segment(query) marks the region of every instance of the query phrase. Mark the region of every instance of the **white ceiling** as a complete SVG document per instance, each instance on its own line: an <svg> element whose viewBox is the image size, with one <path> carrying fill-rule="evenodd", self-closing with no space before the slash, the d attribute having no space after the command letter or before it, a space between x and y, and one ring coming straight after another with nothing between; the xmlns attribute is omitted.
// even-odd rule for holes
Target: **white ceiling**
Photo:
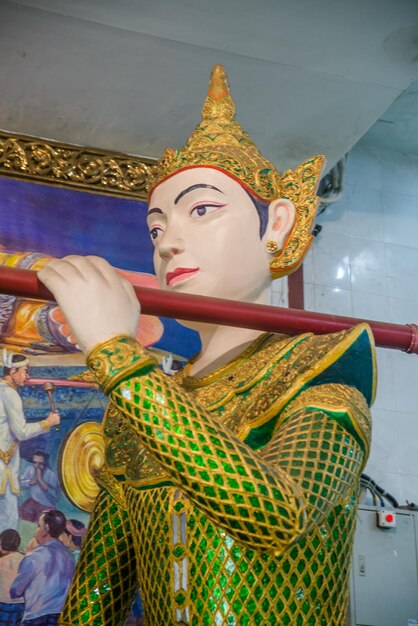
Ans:
<svg viewBox="0 0 418 626"><path fill-rule="evenodd" d="M225 64L238 110L238 118L266 155L282 169L314 153L325 153L331 166L380 118L390 105L418 76L418 1L412 0L152 0L0 0L0 126L3 130L158 158L166 145L181 146L198 120L211 66L215 63ZM391 124L381 121L383 131Z"/></svg>
<svg viewBox="0 0 418 626"><path fill-rule="evenodd" d="M403 153L418 156L418 81L416 81L398 97L380 117L362 138L362 142L370 146L380 149L388 149Z"/></svg>

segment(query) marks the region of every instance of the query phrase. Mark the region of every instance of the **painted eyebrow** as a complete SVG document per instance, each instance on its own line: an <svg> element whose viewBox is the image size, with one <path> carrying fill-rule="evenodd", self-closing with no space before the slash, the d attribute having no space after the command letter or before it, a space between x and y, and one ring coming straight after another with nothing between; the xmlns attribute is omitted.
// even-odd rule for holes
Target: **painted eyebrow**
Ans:
<svg viewBox="0 0 418 626"><path fill-rule="evenodd" d="M177 204L180 199L185 195L197 189L204 188L212 189L224 195L223 192L214 186L207 184L196 184L189 187L180 192L180 194L174 199L174 204ZM147 217L153 213L164 214L160 208L153 208L148 210Z"/></svg>
<svg viewBox="0 0 418 626"><path fill-rule="evenodd" d="M157 208L152 208L147 211L147 219L150 214L156 213L163 214L163 211L161 209Z"/></svg>
<svg viewBox="0 0 418 626"><path fill-rule="evenodd" d="M174 204L177 204L180 199L185 195L190 192L195 190L196 189L205 188L212 189L221 193L224 195L222 191L215 187L211 185L201 183L203 184L196 184L189 187L180 192L179 194L174 201Z"/></svg>

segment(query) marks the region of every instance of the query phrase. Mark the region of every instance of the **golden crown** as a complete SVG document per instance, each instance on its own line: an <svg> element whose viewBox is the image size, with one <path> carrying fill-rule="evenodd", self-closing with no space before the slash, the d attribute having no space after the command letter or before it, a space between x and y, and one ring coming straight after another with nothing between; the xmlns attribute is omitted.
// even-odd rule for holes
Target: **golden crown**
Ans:
<svg viewBox="0 0 418 626"><path fill-rule="evenodd" d="M158 163L151 170L148 180L148 190L150 194L162 181L182 170L198 167L208 167L220 170L236 180L246 189L261 200L270 201L283 197L293 201L297 213L295 223L282 249L272 259L270 268L274 278L294 272L301 263L313 239L311 234L318 201L315 192L325 160L321 155L313 157L303 163L294 170L287 170L281 175L271 162L262 155L251 138L235 119L235 108L224 69L221 65L215 65L211 74L207 96L202 109L202 121L195 129L184 147L178 150L167 148Z"/></svg>

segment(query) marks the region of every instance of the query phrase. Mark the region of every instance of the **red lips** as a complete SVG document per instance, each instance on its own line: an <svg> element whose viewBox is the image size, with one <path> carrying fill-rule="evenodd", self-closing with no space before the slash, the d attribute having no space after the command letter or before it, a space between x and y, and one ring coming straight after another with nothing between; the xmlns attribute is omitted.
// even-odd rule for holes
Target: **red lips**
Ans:
<svg viewBox="0 0 418 626"><path fill-rule="evenodd" d="M172 272L168 272L166 276L166 280L167 286L172 286L177 283L185 279L190 277L190 276L199 272L199 268L178 268Z"/></svg>

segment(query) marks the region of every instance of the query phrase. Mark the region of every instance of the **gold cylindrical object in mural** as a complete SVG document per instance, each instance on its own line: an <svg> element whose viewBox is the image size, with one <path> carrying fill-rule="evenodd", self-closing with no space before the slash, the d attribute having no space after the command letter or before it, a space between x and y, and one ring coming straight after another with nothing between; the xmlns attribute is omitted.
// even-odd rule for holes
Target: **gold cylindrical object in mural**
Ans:
<svg viewBox="0 0 418 626"><path fill-rule="evenodd" d="M64 440L61 446L58 463L59 474L63 490L68 499L78 508L88 512L92 511L99 488L94 477L104 464L104 443L101 423L90 421L78 425Z"/></svg>

